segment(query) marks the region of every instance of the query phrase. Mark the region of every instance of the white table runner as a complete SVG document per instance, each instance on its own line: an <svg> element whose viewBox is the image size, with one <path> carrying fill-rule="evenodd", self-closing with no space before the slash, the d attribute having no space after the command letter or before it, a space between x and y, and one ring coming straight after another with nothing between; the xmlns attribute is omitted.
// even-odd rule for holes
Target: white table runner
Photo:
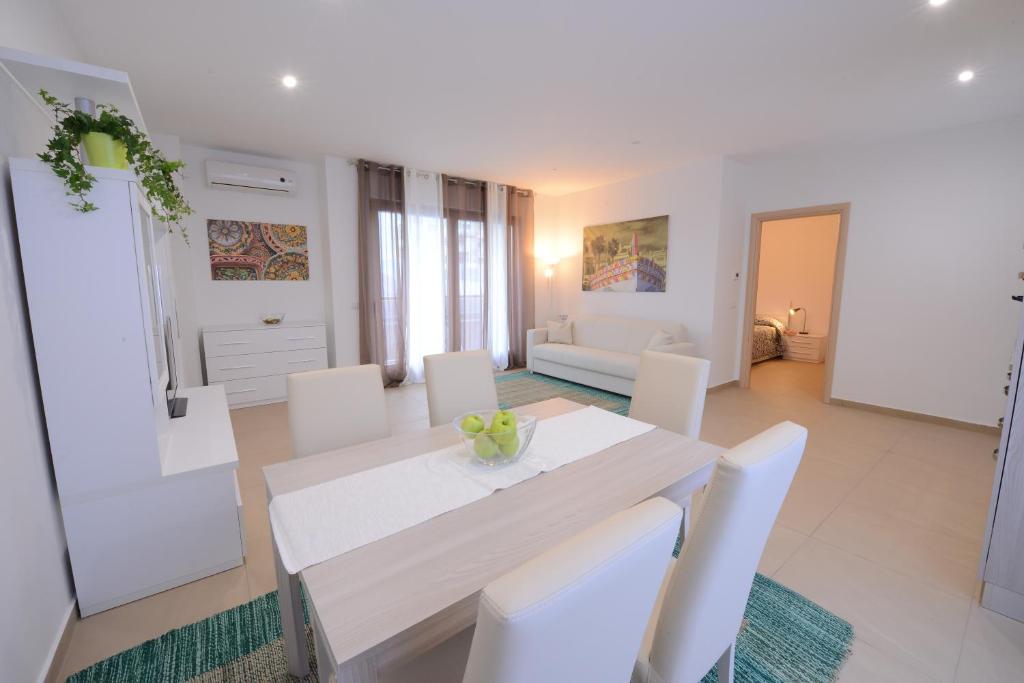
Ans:
<svg viewBox="0 0 1024 683"><path fill-rule="evenodd" d="M652 430L655 426L593 407L585 408L538 421L530 447L520 460L506 467L469 466L459 444L274 497L269 506L271 526L284 568L292 574L490 495L496 491L591 455Z"/></svg>

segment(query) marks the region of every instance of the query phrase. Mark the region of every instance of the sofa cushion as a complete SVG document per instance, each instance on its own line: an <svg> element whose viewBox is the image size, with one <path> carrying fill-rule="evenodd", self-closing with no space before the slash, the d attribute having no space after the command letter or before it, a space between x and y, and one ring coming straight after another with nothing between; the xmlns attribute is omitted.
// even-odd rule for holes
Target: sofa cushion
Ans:
<svg viewBox="0 0 1024 683"><path fill-rule="evenodd" d="M638 355L647 347L654 333L662 330L673 336L676 341L683 341L686 337L681 324L673 322L611 317L582 317L573 320L573 343L579 346Z"/></svg>
<svg viewBox="0 0 1024 683"><path fill-rule="evenodd" d="M573 345L544 343L534 347L533 353L535 358L572 367L583 369L631 380L635 378L639 363L639 356L621 352L608 351L601 349Z"/></svg>
<svg viewBox="0 0 1024 683"><path fill-rule="evenodd" d="M557 321L547 321L548 342L552 343L573 344L572 325L572 321L567 321L563 322Z"/></svg>

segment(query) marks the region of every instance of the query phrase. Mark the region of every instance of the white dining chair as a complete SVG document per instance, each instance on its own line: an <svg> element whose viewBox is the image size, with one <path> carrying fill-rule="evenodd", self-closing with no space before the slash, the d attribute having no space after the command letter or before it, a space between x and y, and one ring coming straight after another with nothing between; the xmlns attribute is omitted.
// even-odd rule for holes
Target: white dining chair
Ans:
<svg viewBox="0 0 1024 683"><path fill-rule="evenodd" d="M570 681L621 683L628 680L669 561L682 513L678 506L663 498L655 498L618 513L512 571L483 589L463 683L564 683Z"/></svg>
<svg viewBox="0 0 1024 683"><path fill-rule="evenodd" d="M710 370L710 362L705 359L675 354L650 351L642 351L629 412L630 417L694 439L699 438ZM682 538L688 533L692 517L692 494L676 501L683 509Z"/></svg>
<svg viewBox="0 0 1024 683"><path fill-rule="evenodd" d="M629 411L631 417L695 439L699 438L711 362L705 359L675 354L650 351L642 351Z"/></svg>
<svg viewBox="0 0 1024 683"><path fill-rule="evenodd" d="M445 425L463 412L498 409L498 401L491 357L488 351L479 350L436 354L424 356L424 371L426 384L429 418L431 426Z"/></svg>
<svg viewBox="0 0 1024 683"><path fill-rule="evenodd" d="M733 680L734 648L757 567L769 535L801 459L807 440L806 428L784 421L729 450L718 461L706 494L702 512L666 580L634 670L633 683L697 683L718 661L718 681L728 683Z"/></svg>
<svg viewBox="0 0 1024 683"><path fill-rule="evenodd" d="M381 372L379 365L361 365L357 366L296 373L287 375L288 412L291 434L293 457L298 458L390 436L386 402Z"/></svg>

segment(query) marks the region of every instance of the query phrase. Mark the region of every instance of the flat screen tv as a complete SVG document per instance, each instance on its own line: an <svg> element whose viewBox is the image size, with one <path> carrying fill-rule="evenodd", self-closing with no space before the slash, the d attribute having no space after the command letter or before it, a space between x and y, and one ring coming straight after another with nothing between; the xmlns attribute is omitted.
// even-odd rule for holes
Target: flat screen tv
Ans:
<svg viewBox="0 0 1024 683"><path fill-rule="evenodd" d="M176 366L172 338L173 327L168 316L164 323L164 338L167 361L168 379L166 391L169 418L178 418L186 415L188 398L184 397L177 397L178 382L176 374Z"/></svg>

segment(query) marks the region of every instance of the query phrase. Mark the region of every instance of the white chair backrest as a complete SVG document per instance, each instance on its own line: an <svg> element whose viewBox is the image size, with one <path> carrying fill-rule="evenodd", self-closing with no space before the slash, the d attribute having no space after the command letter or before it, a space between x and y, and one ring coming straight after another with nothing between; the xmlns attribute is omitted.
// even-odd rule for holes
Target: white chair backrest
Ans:
<svg viewBox="0 0 1024 683"><path fill-rule="evenodd" d="M643 351L640 356L640 362L629 412L630 417L695 439L699 437L711 363L706 359L661 352Z"/></svg>
<svg viewBox="0 0 1024 683"><path fill-rule="evenodd" d="M482 593L464 683L563 683L574 681L621 683L628 680L668 565L681 520L681 509L664 498L654 498L615 515L532 560L487 586Z"/></svg>
<svg viewBox="0 0 1024 683"><path fill-rule="evenodd" d="M291 374L287 376L288 410L293 451L293 457L303 457L355 444L387 437L390 433L382 376L379 365L361 365Z"/></svg>
<svg viewBox="0 0 1024 683"><path fill-rule="evenodd" d="M700 680L734 641L739 631L758 562L800 461L807 439L807 429L790 422L783 422L732 448L719 460L706 493L703 508L673 570L653 638L649 664L655 675L650 678L665 683L693 683Z"/></svg>
<svg viewBox="0 0 1024 683"><path fill-rule="evenodd" d="M479 350L428 355L424 357L424 367L430 424L436 426L450 422L462 412L498 409L498 400L491 357L488 351Z"/></svg>

